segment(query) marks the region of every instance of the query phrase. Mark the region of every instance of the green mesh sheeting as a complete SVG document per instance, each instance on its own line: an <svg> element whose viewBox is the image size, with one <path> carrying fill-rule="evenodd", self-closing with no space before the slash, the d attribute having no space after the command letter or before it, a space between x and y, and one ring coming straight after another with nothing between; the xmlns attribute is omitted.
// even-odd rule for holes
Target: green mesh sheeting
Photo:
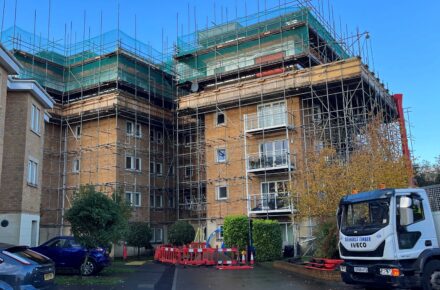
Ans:
<svg viewBox="0 0 440 290"><path fill-rule="evenodd" d="M77 43L60 45L58 42L50 41L42 37L31 34L17 27L12 27L2 33L1 42L15 54L16 58L22 63L24 68L20 76L22 78L32 78L39 82L43 87L54 90L62 94L81 91L97 86L102 83L117 81L121 81L134 88L146 92L169 99L174 99L175 94L172 82L173 61L171 56L166 56L155 50L150 46L142 43L117 30L111 31L98 36Z"/></svg>
<svg viewBox="0 0 440 290"><path fill-rule="evenodd" d="M310 28L316 31L330 49L341 59L349 58L350 56L308 9L288 6L280 9L273 9L210 28L186 35L178 38L176 57L178 61L176 68L180 83L191 81L196 79L209 77L217 74L244 68L257 64L257 60L262 57L279 53L286 57L307 53L310 49L309 32ZM274 34L264 35L265 32L280 30L283 26L298 25L293 29Z"/></svg>

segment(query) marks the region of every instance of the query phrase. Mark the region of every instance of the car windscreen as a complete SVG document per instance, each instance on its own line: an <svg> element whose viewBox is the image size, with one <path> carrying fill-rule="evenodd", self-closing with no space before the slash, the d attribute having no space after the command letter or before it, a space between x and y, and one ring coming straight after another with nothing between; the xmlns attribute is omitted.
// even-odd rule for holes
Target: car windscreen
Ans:
<svg viewBox="0 0 440 290"><path fill-rule="evenodd" d="M6 255L10 254L13 258L19 258L29 262L33 262L39 264L45 264L50 262L52 261L48 258L26 247L20 247L19 246L15 247L9 248L4 251Z"/></svg>
<svg viewBox="0 0 440 290"><path fill-rule="evenodd" d="M344 234L370 234L389 224L389 205L390 199L386 198L384 199L380 199L343 205L342 214L342 222L341 229Z"/></svg>

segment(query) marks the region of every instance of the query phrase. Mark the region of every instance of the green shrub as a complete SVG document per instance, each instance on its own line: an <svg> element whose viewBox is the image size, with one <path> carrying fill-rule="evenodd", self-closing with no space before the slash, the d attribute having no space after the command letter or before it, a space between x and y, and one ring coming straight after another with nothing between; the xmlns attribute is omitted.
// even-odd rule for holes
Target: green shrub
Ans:
<svg viewBox="0 0 440 290"><path fill-rule="evenodd" d="M178 221L170 227L168 234L168 239L171 244L178 246L184 245L190 243L194 240L195 236L195 231L192 225L187 222L183 221Z"/></svg>
<svg viewBox="0 0 440 290"><path fill-rule="evenodd" d="M150 241L152 237L152 233L150 228L148 224L144 222L133 222L129 224L128 231L126 239L128 245L130 246L137 247L138 249L138 257L139 255L141 246L146 248L150 246Z"/></svg>
<svg viewBox="0 0 440 290"><path fill-rule="evenodd" d="M253 237L254 245L256 253L256 260L261 262L262 261L268 261L275 260L281 258L282 242L281 230L280 226L278 222L273 220L261 220L257 219L253 221Z"/></svg>
<svg viewBox="0 0 440 290"><path fill-rule="evenodd" d="M316 249L315 256L322 258L339 258L338 243L338 231L335 217L329 221L323 221L318 224L315 234L316 238Z"/></svg>
<svg viewBox="0 0 440 290"><path fill-rule="evenodd" d="M229 216L225 218L223 227L223 231L224 243L229 247L237 247L241 250L245 250L248 243L249 229L249 222L247 216L240 215L238 216Z"/></svg>

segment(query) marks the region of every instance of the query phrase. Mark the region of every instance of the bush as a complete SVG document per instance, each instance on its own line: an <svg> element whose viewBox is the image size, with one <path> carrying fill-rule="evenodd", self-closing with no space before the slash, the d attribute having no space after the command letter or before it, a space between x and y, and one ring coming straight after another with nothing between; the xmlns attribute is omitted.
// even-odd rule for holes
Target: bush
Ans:
<svg viewBox="0 0 440 290"><path fill-rule="evenodd" d="M273 220L253 220L253 237L254 245L256 253L256 260L261 262L262 261L269 261L278 259L281 257L282 243L281 229L279 223Z"/></svg>
<svg viewBox="0 0 440 290"><path fill-rule="evenodd" d="M75 197L71 208L65 214L66 220L70 222L73 235L78 242L87 248L94 248L99 246L104 247L123 238L128 226L128 218L125 207L113 200L103 193L97 192L93 186L83 186Z"/></svg>
<svg viewBox="0 0 440 290"><path fill-rule="evenodd" d="M338 231L335 218L330 221L323 221L319 223L316 229L316 249L315 256L322 258L339 258L338 243Z"/></svg>
<svg viewBox="0 0 440 290"><path fill-rule="evenodd" d="M139 255L141 246L146 248L150 246L150 241L152 237L152 233L150 228L148 224L143 222L133 222L129 224L129 226L126 241L129 246L137 247L138 249L138 257Z"/></svg>
<svg viewBox="0 0 440 290"><path fill-rule="evenodd" d="M249 224L248 217L240 215L238 216L229 216L225 218L223 227L223 231L224 243L229 247L235 247L235 246L241 250L245 250L248 243L249 229Z"/></svg>
<svg viewBox="0 0 440 290"><path fill-rule="evenodd" d="M188 223L184 221L178 221L170 227L168 234L168 238L170 243L176 246L179 246L184 245L190 243L194 240L195 236L195 231L193 227Z"/></svg>

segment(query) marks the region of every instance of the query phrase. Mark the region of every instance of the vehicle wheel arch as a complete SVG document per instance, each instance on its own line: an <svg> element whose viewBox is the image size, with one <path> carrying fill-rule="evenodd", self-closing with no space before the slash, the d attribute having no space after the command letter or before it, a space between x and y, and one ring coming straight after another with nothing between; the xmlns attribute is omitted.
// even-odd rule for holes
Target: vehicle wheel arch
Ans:
<svg viewBox="0 0 440 290"><path fill-rule="evenodd" d="M437 260L440 261L440 249L426 249L421 253L415 263L415 268L416 272L422 273L426 264L433 260Z"/></svg>

